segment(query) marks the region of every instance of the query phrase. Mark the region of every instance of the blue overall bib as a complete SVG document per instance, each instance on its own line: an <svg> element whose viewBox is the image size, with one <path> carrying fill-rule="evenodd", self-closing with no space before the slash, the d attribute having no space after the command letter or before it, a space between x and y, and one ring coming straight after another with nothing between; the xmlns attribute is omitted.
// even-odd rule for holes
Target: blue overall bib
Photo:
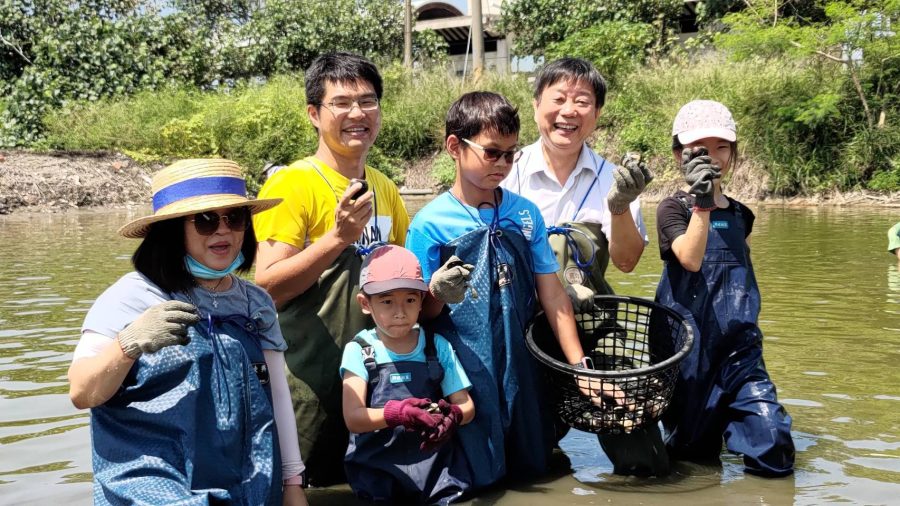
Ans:
<svg viewBox="0 0 900 506"><path fill-rule="evenodd" d="M666 261L656 297L657 302L673 308L688 319L697 331L697 342L681 364L679 380L668 411L663 415L663 424L669 435L667 442L672 458L694 460L718 458L724 437L728 450L743 455L746 471L771 476L788 475L793 469L794 447L790 433L791 418L777 400L775 387L766 370L762 354L762 334L757 324L761 300L749 254L741 204L731 200L733 208L712 210L706 249L700 272L686 271L676 259Z"/></svg>
<svg viewBox="0 0 900 506"><path fill-rule="evenodd" d="M419 449L423 439L417 432L407 432L403 426L359 434L351 433L345 460L345 468L349 482L355 493L364 500L387 504L406 502L421 504L448 504L460 498L469 487L466 466L455 438L448 441L435 451L431 452ZM445 371L438 360L433 333L425 331L425 350L426 362L402 361L376 364L373 347L360 336L353 339L361 346L365 365L369 376L366 405L371 408L382 408L389 400L401 400L412 397L425 398L435 401L442 398L441 383Z"/></svg>
<svg viewBox="0 0 900 506"><path fill-rule="evenodd" d="M153 354L143 354L132 368L119 391L103 405L92 409L91 429L93 442L94 504L189 505L230 504L253 506L282 504L281 466L268 377L256 322L242 315L210 316L189 329L190 343L185 346L168 346Z"/></svg>
<svg viewBox="0 0 900 506"><path fill-rule="evenodd" d="M476 417L470 422L458 431L475 489L488 486L507 476L513 479L530 480L545 474L555 438L552 420L543 404L545 383L541 379L537 363L526 348L524 338L537 302L530 245L520 229L512 225L506 227L496 221L458 237L441 248L441 264L453 255L475 266L469 277L472 290L460 304L451 304L435 322L435 331L445 337L454 348L473 386L470 392L476 407Z"/></svg>

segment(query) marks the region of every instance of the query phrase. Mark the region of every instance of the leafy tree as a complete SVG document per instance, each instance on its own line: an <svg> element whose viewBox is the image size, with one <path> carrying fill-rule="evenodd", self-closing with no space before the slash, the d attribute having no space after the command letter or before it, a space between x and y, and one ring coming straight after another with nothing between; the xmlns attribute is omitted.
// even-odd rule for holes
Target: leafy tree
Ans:
<svg viewBox="0 0 900 506"><path fill-rule="evenodd" d="M0 117L0 145L23 145L38 141L41 137L43 115L50 109L71 101L96 100L102 97L129 94L140 89L151 89L175 83L208 84L214 76L212 60L217 50L207 33L192 24L191 19L183 14L159 15L152 3L135 0L9 0L0 6L0 32L4 49L17 57L0 68L11 81L6 108Z"/></svg>
<svg viewBox="0 0 900 506"><path fill-rule="evenodd" d="M566 56L583 58L592 62L606 79L615 79L615 76L626 73L644 61L647 48L653 43L655 36L655 29L651 24L622 21L599 22L591 27L580 31L560 42L552 43L546 48L545 55L548 60Z"/></svg>
<svg viewBox="0 0 900 506"><path fill-rule="evenodd" d="M683 0L570 0L563 2L556 0L508 0L504 2L500 25L503 31L514 34L513 53L519 56L542 55L551 44L559 42L600 22L615 21L652 24L656 32L656 48L663 49L670 41L669 32L675 25L677 18L683 8Z"/></svg>
<svg viewBox="0 0 900 506"><path fill-rule="evenodd" d="M235 49L235 57L242 62L243 68L235 68L234 75L266 75L304 70L316 56L325 52L339 50L348 50L374 58L380 56L397 57L401 50L403 12L401 2L381 0L268 0L264 8L254 12L248 23L241 28L239 38L246 47Z"/></svg>
<svg viewBox="0 0 900 506"><path fill-rule="evenodd" d="M838 66L840 79L818 95L781 110L785 119L797 131L820 132L808 138L820 137L827 131L831 137L843 139L840 143L811 146L811 153L823 153L838 169L844 186L865 181L873 174L881 172L896 172L900 177L900 147L896 142L900 135L900 129L897 125L897 113L900 108L900 39L895 32L900 22L900 0L848 1L827 1L821 5L826 18L824 22L811 22L799 17L780 17L775 14L782 2L768 0L754 3L755 8L724 16L723 21L729 30L715 37L716 45L728 52L729 57L735 60L789 58L805 61L811 66Z"/></svg>

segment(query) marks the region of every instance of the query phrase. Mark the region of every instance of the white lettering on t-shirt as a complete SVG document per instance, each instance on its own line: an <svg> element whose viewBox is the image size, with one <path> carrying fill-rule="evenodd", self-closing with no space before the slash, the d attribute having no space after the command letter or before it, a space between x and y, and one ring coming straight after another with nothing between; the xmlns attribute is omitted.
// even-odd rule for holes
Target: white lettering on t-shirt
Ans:
<svg viewBox="0 0 900 506"><path fill-rule="evenodd" d="M522 230L523 234L527 240L531 241L533 228L534 228L534 223L529 210L525 209L518 212L521 219L522 225Z"/></svg>

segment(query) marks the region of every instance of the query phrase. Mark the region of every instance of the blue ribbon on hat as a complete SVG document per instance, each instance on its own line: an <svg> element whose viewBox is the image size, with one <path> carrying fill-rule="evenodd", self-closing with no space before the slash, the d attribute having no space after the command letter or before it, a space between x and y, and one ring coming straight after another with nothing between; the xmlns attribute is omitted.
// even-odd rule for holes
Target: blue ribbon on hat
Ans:
<svg viewBox="0 0 900 506"><path fill-rule="evenodd" d="M208 195L231 194L246 198L246 185L244 179L236 177L220 176L216 177L207 177L195 178L170 185L156 192L152 197L153 208L155 212L177 201L193 197Z"/></svg>

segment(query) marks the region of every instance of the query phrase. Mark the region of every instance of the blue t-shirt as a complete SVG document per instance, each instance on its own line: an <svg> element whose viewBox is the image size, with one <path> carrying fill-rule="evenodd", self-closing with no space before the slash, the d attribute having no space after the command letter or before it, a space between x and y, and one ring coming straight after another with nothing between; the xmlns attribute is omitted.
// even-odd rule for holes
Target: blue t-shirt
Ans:
<svg viewBox="0 0 900 506"><path fill-rule="evenodd" d="M406 247L417 256L422 266L425 282L429 282L434 271L441 267L440 247L465 234L490 223L494 217L494 211L491 207L478 209L464 204L458 200L448 191L438 196L418 212L411 223L406 240ZM500 226L507 229L520 229L530 244L535 274L545 274L556 273L560 267L549 244L545 224L539 209L532 201L504 189L499 207L499 218Z"/></svg>
<svg viewBox="0 0 900 506"><path fill-rule="evenodd" d="M195 287L186 293L174 293L174 298L196 304L202 317L211 314L224 316L237 314L249 317L256 321L261 337L260 343L263 349L282 351L286 350L287 346L277 322L277 313L272 300L268 293L255 285L234 275L232 285L228 290L216 293L216 302L218 307L213 307L213 295L203 288ZM150 307L173 298L138 272L131 272L123 276L100 295L89 310L82 326L82 332L91 331L114 339L118 333Z"/></svg>
<svg viewBox="0 0 900 506"><path fill-rule="evenodd" d="M441 336L436 334L434 338L436 351L438 360L444 370L444 377L441 383L442 392L445 397L461 390L470 388L471 384L451 345ZM379 338L374 328L361 331L357 334L373 347L376 364L382 364L403 361L427 362L424 351L425 345L425 331L420 329L418 342L413 351L407 354L397 354L389 350ZM358 343L351 341L345 346L339 371L341 378L347 370L369 382L368 374L362 354L362 348ZM415 377L409 381L417 381Z"/></svg>

